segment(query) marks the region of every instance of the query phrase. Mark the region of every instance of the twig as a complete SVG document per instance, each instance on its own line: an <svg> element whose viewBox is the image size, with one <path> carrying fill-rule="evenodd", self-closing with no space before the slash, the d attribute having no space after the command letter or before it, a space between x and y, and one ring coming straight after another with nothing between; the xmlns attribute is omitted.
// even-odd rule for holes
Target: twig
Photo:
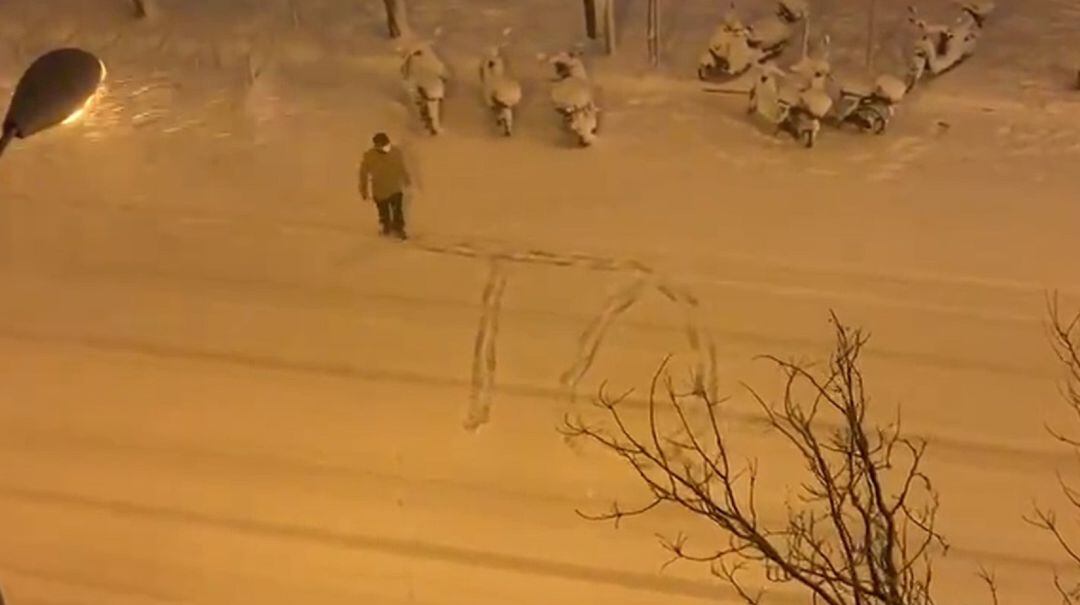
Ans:
<svg viewBox="0 0 1080 605"><path fill-rule="evenodd" d="M995 574L984 567L980 566L978 576L986 585L991 597L991 601L992 605L999 605L998 587Z"/></svg>

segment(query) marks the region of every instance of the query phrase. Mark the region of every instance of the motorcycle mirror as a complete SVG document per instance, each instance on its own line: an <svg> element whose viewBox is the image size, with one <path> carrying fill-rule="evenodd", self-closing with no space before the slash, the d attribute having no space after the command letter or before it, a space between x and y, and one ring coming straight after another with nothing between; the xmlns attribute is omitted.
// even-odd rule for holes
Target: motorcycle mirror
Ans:
<svg viewBox="0 0 1080 605"><path fill-rule="evenodd" d="M19 80L3 123L0 139L0 155L13 138L22 139L61 124L74 122L82 115L105 79L106 71L103 63L94 55L81 49L67 48L48 52L34 61Z"/></svg>

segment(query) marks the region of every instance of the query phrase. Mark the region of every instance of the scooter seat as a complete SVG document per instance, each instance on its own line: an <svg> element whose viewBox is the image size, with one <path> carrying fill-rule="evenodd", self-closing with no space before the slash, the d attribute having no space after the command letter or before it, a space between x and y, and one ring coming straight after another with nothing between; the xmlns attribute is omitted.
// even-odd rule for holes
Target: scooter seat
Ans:
<svg viewBox="0 0 1080 605"><path fill-rule="evenodd" d="M874 87L869 82L861 81L846 80L839 83L840 90L843 94L858 97L867 97L874 93Z"/></svg>
<svg viewBox="0 0 1080 605"><path fill-rule="evenodd" d="M791 36L791 27L774 17L765 17L751 24L748 28L750 41L753 46L764 49L770 49L785 43Z"/></svg>
<svg viewBox="0 0 1080 605"><path fill-rule="evenodd" d="M785 82L779 86L777 93L777 100L782 103L792 106L796 105L799 103L801 96L801 91L799 87L793 86Z"/></svg>
<svg viewBox="0 0 1080 605"><path fill-rule="evenodd" d="M816 90L809 90L803 92L800 99L800 105L810 113L816 117L820 118L826 115L832 107L833 101L825 92Z"/></svg>
<svg viewBox="0 0 1080 605"><path fill-rule="evenodd" d="M885 99L894 104L899 102L905 95L907 91L907 86L903 80L895 76L889 74L885 74L878 77L875 83L875 93Z"/></svg>
<svg viewBox="0 0 1080 605"><path fill-rule="evenodd" d="M443 79L434 73L423 71L415 74L411 77L412 84L415 88L424 98L430 100L445 98L445 83Z"/></svg>
<svg viewBox="0 0 1080 605"><path fill-rule="evenodd" d="M552 98L556 105L564 107L577 107L592 104L593 98L591 87L588 82L579 78L567 78L557 83L553 88L551 92Z"/></svg>
<svg viewBox="0 0 1080 605"><path fill-rule="evenodd" d="M520 85L517 81L506 78L499 81L497 86L492 89L493 98L496 102L509 107L516 106L522 100L522 89Z"/></svg>

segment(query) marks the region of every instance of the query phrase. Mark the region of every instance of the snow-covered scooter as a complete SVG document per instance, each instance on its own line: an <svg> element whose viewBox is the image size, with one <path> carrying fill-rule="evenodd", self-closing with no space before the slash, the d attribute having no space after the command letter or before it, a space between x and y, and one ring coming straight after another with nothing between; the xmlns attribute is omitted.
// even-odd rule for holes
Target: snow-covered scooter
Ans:
<svg viewBox="0 0 1080 605"><path fill-rule="evenodd" d="M449 78L449 70L429 43L416 43L405 50L401 71L407 89L418 109L421 118L425 126L432 135L438 135L442 130L441 115L443 102L446 92L446 83Z"/></svg>
<svg viewBox="0 0 1080 605"><path fill-rule="evenodd" d="M840 93L832 111L825 120L837 126L851 125L863 132L880 134L884 132L895 113L895 107L903 98L907 90L906 85L901 79L889 74L880 75L869 87L863 83L847 82L838 82Z"/></svg>
<svg viewBox="0 0 1080 605"><path fill-rule="evenodd" d="M825 35L818 58L805 57L789 68L792 74L799 77L801 90L825 92L833 100L831 109L822 120L835 126L853 125L861 131L877 134L883 133L894 114L896 106L906 94L906 84L899 78L885 73L871 82L867 80L840 79L833 74L830 60L831 38ZM830 82L836 86L829 87Z"/></svg>
<svg viewBox="0 0 1080 605"><path fill-rule="evenodd" d="M586 147L594 143L598 132L600 111L596 103L592 85L580 56L577 52L561 52L550 58L549 62L555 70L554 84L550 94L556 110L562 115L565 125L577 138L580 145Z"/></svg>
<svg viewBox="0 0 1080 605"><path fill-rule="evenodd" d="M786 49L794 35L797 24L806 20L810 11L805 0L779 0L776 13L753 22L748 26L743 24L736 14L734 4L710 39L709 47L699 60L698 77L703 80L718 78L726 79L739 76L758 63L775 58Z"/></svg>
<svg viewBox="0 0 1080 605"><path fill-rule="evenodd" d="M781 90L781 81L787 74L772 63L764 62L758 64L753 85L749 94L748 113L759 116L776 126L777 132L784 131L789 133L806 148L814 147L822 122L834 103L824 89L825 78L828 73L818 75L812 79L810 85L796 90L793 100L786 90Z"/></svg>
<svg viewBox="0 0 1080 605"><path fill-rule="evenodd" d="M492 47L481 63L479 71L485 103L491 108L497 124L504 136L511 136L513 127L514 109L520 103L522 96L522 89L520 83L508 75L506 63L499 47Z"/></svg>
<svg viewBox="0 0 1080 605"><path fill-rule="evenodd" d="M993 1L971 1L961 4L962 16L955 25L932 25L918 17L917 11L913 6L909 6L909 21L917 27L921 34L914 47L908 74L907 88L911 89L928 73L935 76L945 73L960 64L974 53L983 25L994 7Z"/></svg>

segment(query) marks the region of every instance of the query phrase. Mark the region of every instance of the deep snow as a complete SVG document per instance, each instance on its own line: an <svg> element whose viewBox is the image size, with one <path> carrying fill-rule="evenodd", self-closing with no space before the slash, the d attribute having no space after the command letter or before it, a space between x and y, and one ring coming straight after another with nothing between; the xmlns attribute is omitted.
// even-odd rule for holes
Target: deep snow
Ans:
<svg viewBox="0 0 1080 605"><path fill-rule="evenodd" d="M1046 290L1062 290L1066 307L1080 305L1075 235L1080 224L1074 169L1080 150L1080 104L1066 88L1071 57L1059 54L1080 34L1075 6L1055 0L1002 4L972 62L907 99L888 135L870 137L827 131L811 153L748 125L739 98L702 92L692 77L695 61L721 11L715 1L666 2L664 66L657 74L645 68L644 2L629 2L617 59L589 58L605 109L603 137L594 150L571 149L550 107L537 52L559 50L579 38L578 2L411 2L413 26L424 33L441 26L440 49L456 72L441 139L426 138L404 97L392 44L384 40L379 2L166 2L154 23L127 20L124 1L10 0L0 7L0 87L11 88L23 64L44 49L74 42L101 53L111 72L106 96L84 122L14 145L0 164L0 427L0 582L10 603L664 603L726 602L727 591L693 565L667 568L653 533L697 525L672 511L615 529L584 522L573 513L634 492L632 477L596 451L568 447L554 430L563 414L588 399L602 381L641 388L663 355L675 352L677 372L704 366L724 395L739 452L759 456L771 479L765 502L777 506L794 470L760 431L739 380L767 388L775 377L751 357L763 352L820 357L828 352L828 309L874 333L868 365L881 418L902 404L907 428L932 440L928 461L943 495L942 521L954 547L939 576L942 602L972 601L979 562L996 568L1005 598L1033 603L1049 596L1057 550L1019 519L1034 499L1057 503L1053 470L1075 471L1074 461L1046 438L1043 422L1065 420L1042 323ZM422 186L409 208L415 241L402 245L376 239L374 212L355 195L355 164L374 129L388 130L405 147ZM512 27L508 56L526 94L513 140L494 134L471 61ZM835 0L814 4L840 62L853 66L862 50L862 14ZM886 22L881 64L887 67L902 30ZM882 13L901 19L903 6L882 2ZM949 16L944 4L923 11ZM475 433L464 425L488 417Z"/></svg>

